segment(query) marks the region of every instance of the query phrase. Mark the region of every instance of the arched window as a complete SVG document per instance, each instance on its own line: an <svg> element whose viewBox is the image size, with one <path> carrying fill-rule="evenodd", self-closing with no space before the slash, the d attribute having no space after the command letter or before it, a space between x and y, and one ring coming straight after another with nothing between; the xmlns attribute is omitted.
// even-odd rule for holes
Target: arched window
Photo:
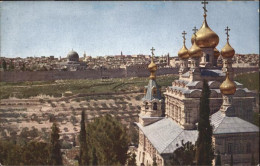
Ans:
<svg viewBox="0 0 260 166"><path fill-rule="evenodd" d="M157 110L157 103L153 103L153 110Z"/></svg>
<svg viewBox="0 0 260 166"><path fill-rule="evenodd" d="M209 62L209 55L207 53L206 58L206 62Z"/></svg>

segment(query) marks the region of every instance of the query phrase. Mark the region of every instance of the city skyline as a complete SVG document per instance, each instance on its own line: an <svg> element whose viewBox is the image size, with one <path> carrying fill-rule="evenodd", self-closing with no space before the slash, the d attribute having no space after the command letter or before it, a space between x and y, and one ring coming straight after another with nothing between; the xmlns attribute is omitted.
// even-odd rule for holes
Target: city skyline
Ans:
<svg viewBox="0 0 260 166"><path fill-rule="evenodd" d="M81 57L84 51L89 55L94 56L119 55L121 51L126 55L133 54L151 54L150 49L154 47L156 56L169 53L172 57L177 55L177 53L182 46L182 31L187 31L186 42L187 49L191 47L190 41L194 25L199 29L203 21L203 11L201 1L191 2L164 2L160 1L156 2L53 2L48 2L1 2L1 56L8 57L48 56L53 55L56 57L66 57L67 53L72 49L77 51ZM222 1L220 2L210 1L207 7L208 12L207 21L212 30L218 34L220 41L217 47L220 51L226 43L226 37L225 30L226 26L230 26L230 44L239 54L255 53L259 54L259 2L230 2Z"/></svg>

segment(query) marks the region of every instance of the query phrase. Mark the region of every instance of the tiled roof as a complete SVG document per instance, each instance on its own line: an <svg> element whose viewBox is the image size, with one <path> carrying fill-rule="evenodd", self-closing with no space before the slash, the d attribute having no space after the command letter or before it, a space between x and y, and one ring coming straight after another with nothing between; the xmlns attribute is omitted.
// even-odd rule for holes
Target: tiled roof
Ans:
<svg viewBox="0 0 260 166"><path fill-rule="evenodd" d="M185 143L189 141L193 143L194 144L197 139L198 134L197 130L185 130L180 127L177 123L170 118L165 118L152 124L147 126L142 126L141 124L137 123L136 122L137 125L144 134L149 140L156 150L161 154L169 153L173 153L178 147L182 146L182 143Z"/></svg>
<svg viewBox="0 0 260 166"><path fill-rule="evenodd" d="M213 133L216 134L232 133L255 132L259 132L259 128L256 126L244 120L237 117L231 117L227 116L223 113L220 111L218 111L211 116L211 123L213 126Z"/></svg>

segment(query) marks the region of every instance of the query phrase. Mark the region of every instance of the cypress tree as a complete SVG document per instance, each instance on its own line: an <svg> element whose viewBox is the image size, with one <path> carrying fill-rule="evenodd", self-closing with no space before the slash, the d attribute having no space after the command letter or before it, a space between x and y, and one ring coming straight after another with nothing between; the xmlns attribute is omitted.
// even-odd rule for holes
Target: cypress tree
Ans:
<svg viewBox="0 0 260 166"><path fill-rule="evenodd" d="M215 166L221 166L221 158L219 150L218 152L216 158Z"/></svg>
<svg viewBox="0 0 260 166"><path fill-rule="evenodd" d="M198 138L196 144L197 148L196 149L196 161L197 165L212 165L212 161L214 157L214 155L212 145L212 126L210 125L210 121L209 117L210 113L209 99L210 95L210 90L208 84L206 80L203 80L203 87L200 99L199 115L198 128Z"/></svg>
<svg viewBox="0 0 260 166"><path fill-rule="evenodd" d="M61 146L59 140L59 132L60 132L58 127L56 123L53 123L52 128L51 138L50 153L50 164L53 165L62 165L62 159L61 150Z"/></svg>
<svg viewBox="0 0 260 166"><path fill-rule="evenodd" d="M86 165L87 163L87 158L86 160L87 155L85 154L87 154L86 143L86 135L85 120L85 112L83 109L81 116L81 120L80 124L81 122L80 138L79 137L80 141L80 149L79 164L82 165Z"/></svg>
<svg viewBox="0 0 260 166"><path fill-rule="evenodd" d="M92 154L92 165L94 166L98 165L98 161L96 153L96 149L94 148L93 147Z"/></svg>

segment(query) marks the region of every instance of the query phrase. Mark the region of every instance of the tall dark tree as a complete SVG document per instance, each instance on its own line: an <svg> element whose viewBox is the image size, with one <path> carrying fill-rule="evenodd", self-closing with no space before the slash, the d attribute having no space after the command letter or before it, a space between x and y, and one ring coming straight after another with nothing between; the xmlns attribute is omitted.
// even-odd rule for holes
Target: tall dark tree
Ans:
<svg viewBox="0 0 260 166"><path fill-rule="evenodd" d="M3 59L2 66L4 71L6 71L7 67L6 61Z"/></svg>
<svg viewBox="0 0 260 166"><path fill-rule="evenodd" d="M95 146L92 150L92 160L91 165L95 166L98 165L98 159L96 153L96 151Z"/></svg>
<svg viewBox="0 0 260 166"><path fill-rule="evenodd" d="M214 157L214 155L212 145L212 127L210 124L210 118L209 120L210 112L209 100L210 94L210 90L208 84L209 83L205 80L203 80L203 87L200 99L199 117L198 126L198 133L199 131L198 138L196 144L196 164L199 165L212 165L212 161Z"/></svg>
<svg viewBox="0 0 260 166"><path fill-rule="evenodd" d="M52 128L51 136L50 149L50 164L53 165L62 165L62 161L61 146L59 140L59 133L60 131L56 123L53 123Z"/></svg>
<svg viewBox="0 0 260 166"><path fill-rule="evenodd" d="M215 166L221 166L221 158L219 150L217 153L215 164Z"/></svg>
<svg viewBox="0 0 260 166"><path fill-rule="evenodd" d="M84 165L88 164L87 153L88 155L87 151L86 136L85 119L85 111L83 110L81 114L81 127L79 140L80 144L80 150L79 163L80 165Z"/></svg>

